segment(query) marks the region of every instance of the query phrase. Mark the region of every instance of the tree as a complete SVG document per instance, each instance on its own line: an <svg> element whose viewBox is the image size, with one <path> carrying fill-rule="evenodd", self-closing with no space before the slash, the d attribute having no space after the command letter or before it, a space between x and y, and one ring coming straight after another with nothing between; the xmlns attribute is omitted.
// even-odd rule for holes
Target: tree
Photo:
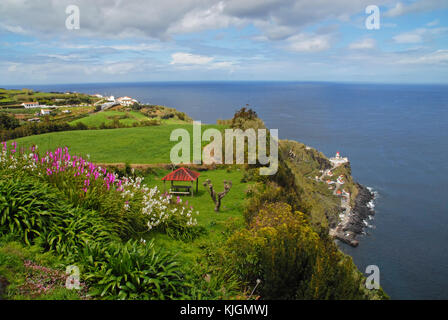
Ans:
<svg viewBox="0 0 448 320"><path fill-rule="evenodd" d="M208 191L211 197L215 204L215 209L213 209L217 212L219 212L221 204L221 201L230 190L232 186L232 182L230 181L224 181L224 191L217 193L216 192L210 180L208 179L203 183L204 187L208 188Z"/></svg>
<svg viewBox="0 0 448 320"><path fill-rule="evenodd" d="M9 130L14 129L20 126L20 124L18 120L13 117L8 116L7 114L2 112L1 114L0 112L0 128L3 129L7 129Z"/></svg>

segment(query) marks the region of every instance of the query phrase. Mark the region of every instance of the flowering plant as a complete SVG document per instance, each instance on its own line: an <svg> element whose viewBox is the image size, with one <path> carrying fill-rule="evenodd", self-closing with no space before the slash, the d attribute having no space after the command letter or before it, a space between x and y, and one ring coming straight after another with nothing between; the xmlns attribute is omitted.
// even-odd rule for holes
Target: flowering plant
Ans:
<svg viewBox="0 0 448 320"><path fill-rule="evenodd" d="M71 202L87 209L94 209L119 228L118 232L123 239L155 229L164 231L173 236L178 236L192 230L197 225L197 221L194 217L198 212L194 213L193 208L179 198L173 199L171 195L161 193L157 187L149 188L143 181L141 177L120 177L115 173L96 165L80 156L71 155L67 147L49 151L42 155L39 154L37 146L32 146L29 153L17 150L17 142L12 142L9 150L6 142L2 142L0 157L0 170L36 176L55 186L66 195Z"/></svg>

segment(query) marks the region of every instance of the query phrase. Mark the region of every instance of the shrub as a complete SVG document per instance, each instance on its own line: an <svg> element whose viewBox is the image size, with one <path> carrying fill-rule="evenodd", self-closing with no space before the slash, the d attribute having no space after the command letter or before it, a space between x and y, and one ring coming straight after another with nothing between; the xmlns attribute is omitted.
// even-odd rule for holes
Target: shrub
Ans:
<svg viewBox="0 0 448 320"><path fill-rule="evenodd" d="M41 182L37 182L30 178L25 179L0 180L0 210L1 214L0 231L4 234L8 232L16 235L28 245L37 242L47 250L53 250L66 256L75 255L79 249L91 241L107 242L114 238L114 233L105 221L94 211L75 208L61 200L63 198L58 191Z"/></svg>
<svg viewBox="0 0 448 320"><path fill-rule="evenodd" d="M39 186L30 181L16 180L0 180L0 210L1 214L0 223L0 230L2 234L9 233L15 234L22 239L25 243L30 244L35 238L40 236L47 231L51 222L52 213L47 210L58 200L56 195L49 192L45 185Z"/></svg>
<svg viewBox="0 0 448 320"><path fill-rule="evenodd" d="M20 126L19 121L13 117L10 116L3 112L0 112L0 128L9 130L14 129Z"/></svg>
<svg viewBox="0 0 448 320"><path fill-rule="evenodd" d="M249 228L236 233L229 238L225 255L228 268L233 268L241 280L253 286L259 278L262 284L258 286L257 291L263 299L360 299L368 297L362 289L362 275L354 272L355 267L351 259L340 252L332 241L320 239L317 233L313 231L303 213L291 211L291 206L284 203L272 203L264 206L254 218Z"/></svg>
<svg viewBox="0 0 448 320"><path fill-rule="evenodd" d="M84 248L80 257L80 262L83 267L82 273L86 280L93 288L92 295L102 297L114 299L172 299L181 297L184 293L185 285L183 276L179 270L179 266L171 256L156 250L152 242L143 245L137 241L129 241L125 244L117 243L111 243L106 246L96 243L90 244Z"/></svg>

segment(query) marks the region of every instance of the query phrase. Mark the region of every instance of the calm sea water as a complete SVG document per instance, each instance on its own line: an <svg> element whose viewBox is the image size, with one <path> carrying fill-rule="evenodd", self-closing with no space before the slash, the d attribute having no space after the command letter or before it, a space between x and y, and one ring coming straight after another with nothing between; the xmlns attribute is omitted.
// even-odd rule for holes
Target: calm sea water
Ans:
<svg viewBox="0 0 448 320"><path fill-rule="evenodd" d="M28 86L41 91L72 91L107 94L117 96L127 95L144 102L174 107L205 123L214 123L218 119L230 118L237 109L247 104L254 108L270 128L278 128L281 138L294 139L316 148L329 156L339 151L351 161L353 175L359 182L376 190L379 194L376 204L376 215L373 222L374 228L368 229L358 248L342 247L344 251L351 255L362 272L370 263L379 266L381 273L381 284L392 299L448 299L448 177L448 86L424 85L393 85L310 83L229 82L225 83L211 82L205 83L149 83Z"/></svg>

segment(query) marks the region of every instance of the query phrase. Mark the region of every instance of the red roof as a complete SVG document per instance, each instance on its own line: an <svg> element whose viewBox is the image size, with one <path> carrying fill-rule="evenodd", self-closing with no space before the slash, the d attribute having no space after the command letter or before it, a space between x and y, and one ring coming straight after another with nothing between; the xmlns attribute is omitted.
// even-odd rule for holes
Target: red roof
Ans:
<svg viewBox="0 0 448 320"><path fill-rule="evenodd" d="M194 171L187 168L182 167L178 169L177 169L169 174L162 178L162 180L167 181L195 181L200 175L200 173Z"/></svg>

